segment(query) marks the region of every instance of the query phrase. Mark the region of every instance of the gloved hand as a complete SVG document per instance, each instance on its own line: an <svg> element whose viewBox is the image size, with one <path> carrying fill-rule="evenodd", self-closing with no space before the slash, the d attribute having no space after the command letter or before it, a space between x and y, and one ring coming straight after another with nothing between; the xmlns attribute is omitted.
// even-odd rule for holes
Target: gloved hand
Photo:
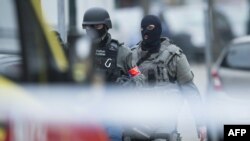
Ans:
<svg viewBox="0 0 250 141"><path fill-rule="evenodd" d="M123 75L117 79L116 83L119 85L126 87L142 87L144 85L145 79L144 75L141 74L133 77L130 77Z"/></svg>
<svg viewBox="0 0 250 141"><path fill-rule="evenodd" d="M127 83L129 80L130 82L130 78L128 76L122 75L121 77L117 78L116 83L119 85L123 85Z"/></svg>

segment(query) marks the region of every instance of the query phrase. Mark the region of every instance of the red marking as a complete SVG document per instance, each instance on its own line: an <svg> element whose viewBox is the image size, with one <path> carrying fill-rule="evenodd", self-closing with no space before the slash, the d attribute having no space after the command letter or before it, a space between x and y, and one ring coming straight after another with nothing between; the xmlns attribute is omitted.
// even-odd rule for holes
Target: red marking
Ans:
<svg viewBox="0 0 250 141"><path fill-rule="evenodd" d="M133 68L128 71L129 74L133 77L137 76L137 75L141 74L141 73L137 66Z"/></svg>

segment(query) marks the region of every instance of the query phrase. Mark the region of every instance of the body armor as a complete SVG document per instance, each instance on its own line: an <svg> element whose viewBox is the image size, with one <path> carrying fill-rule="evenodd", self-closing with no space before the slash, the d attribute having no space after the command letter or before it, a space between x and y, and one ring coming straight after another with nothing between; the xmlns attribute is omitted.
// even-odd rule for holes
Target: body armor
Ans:
<svg viewBox="0 0 250 141"><path fill-rule="evenodd" d="M103 47L97 47L95 50L95 67L96 73L100 73L103 75L106 82L115 82L117 79L121 74L121 68L120 70L117 66L117 57L118 51L120 44L115 40L111 40Z"/></svg>
<svg viewBox="0 0 250 141"><path fill-rule="evenodd" d="M157 85L158 86L166 86L166 83L175 83L177 80L177 62L176 58L181 58L181 56L185 54L183 54L181 49L172 44L171 44L167 41L162 41L161 47L159 52L151 54L143 53L143 52L140 48L140 44L139 42L139 47L134 49L134 57L138 60L137 64L142 74L144 74L147 80L146 81L149 85L153 86ZM190 68L187 68L188 71L190 71Z"/></svg>

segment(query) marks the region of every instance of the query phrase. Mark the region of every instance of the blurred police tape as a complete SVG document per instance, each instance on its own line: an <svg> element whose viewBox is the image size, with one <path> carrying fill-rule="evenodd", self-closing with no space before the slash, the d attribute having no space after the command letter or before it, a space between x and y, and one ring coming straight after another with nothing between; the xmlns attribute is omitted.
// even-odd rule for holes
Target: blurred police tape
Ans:
<svg viewBox="0 0 250 141"><path fill-rule="evenodd" d="M58 85L56 86L24 86L24 91L12 90L7 90L1 89L0 100L0 112L2 117L7 117L10 119L29 119L42 121L63 122L88 122L92 121L105 122L111 121L123 124L146 123L171 123L176 121L185 99L183 98L181 93L175 89L172 90L164 87L155 89L125 88L117 88L109 87L111 88L96 87L90 88L78 86L66 86ZM250 112L249 110L250 106L249 99L239 100L232 98L230 98L223 94L220 94L208 100L200 107L200 111L204 111L205 115L202 120L206 121L210 120L214 120L222 122L238 122L250 123ZM190 101L194 103L198 101Z"/></svg>

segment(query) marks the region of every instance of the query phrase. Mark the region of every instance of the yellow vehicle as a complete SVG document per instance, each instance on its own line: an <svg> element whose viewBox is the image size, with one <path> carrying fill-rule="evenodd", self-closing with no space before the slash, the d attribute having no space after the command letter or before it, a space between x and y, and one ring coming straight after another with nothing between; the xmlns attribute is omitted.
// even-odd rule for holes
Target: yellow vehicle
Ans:
<svg viewBox="0 0 250 141"><path fill-rule="evenodd" d="M26 1L17 1L13 0L9 1L5 0L1 3L2 14L1 18L5 19L1 24L2 36L1 51L5 51L0 55L10 55L8 56L11 60L11 57L19 57L13 65L5 66L8 67L15 67L19 70L18 74L12 74L6 69L2 69L2 74L5 74L12 79L24 82L41 82L56 81L65 79L65 74L67 74L69 70L69 62L64 52L57 39L54 35L49 29L42 17L40 6L40 2L36 0Z"/></svg>
<svg viewBox="0 0 250 141"><path fill-rule="evenodd" d="M53 124L45 123L37 125L34 121L30 120L26 122L22 121L18 123L19 118L14 119L8 109L11 107L20 108L15 104L29 107L40 106L32 97L26 93L30 93L26 89L22 87L25 84L33 84L31 85L54 83L75 83L74 72L81 76L85 73L83 67L75 67L75 65L70 58L68 54L60 44L55 34L48 26L42 16L40 1L38 0L1 0L0 5L1 10L0 15L1 20L0 23L0 141L16 141L20 140L33 141L45 140L48 141L85 140L108 140L105 131L99 126L88 126L65 124ZM79 74L79 68L82 70ZM5 108L6 105L10 107ZM23 125L21 128L19 124Z"/></svg>

